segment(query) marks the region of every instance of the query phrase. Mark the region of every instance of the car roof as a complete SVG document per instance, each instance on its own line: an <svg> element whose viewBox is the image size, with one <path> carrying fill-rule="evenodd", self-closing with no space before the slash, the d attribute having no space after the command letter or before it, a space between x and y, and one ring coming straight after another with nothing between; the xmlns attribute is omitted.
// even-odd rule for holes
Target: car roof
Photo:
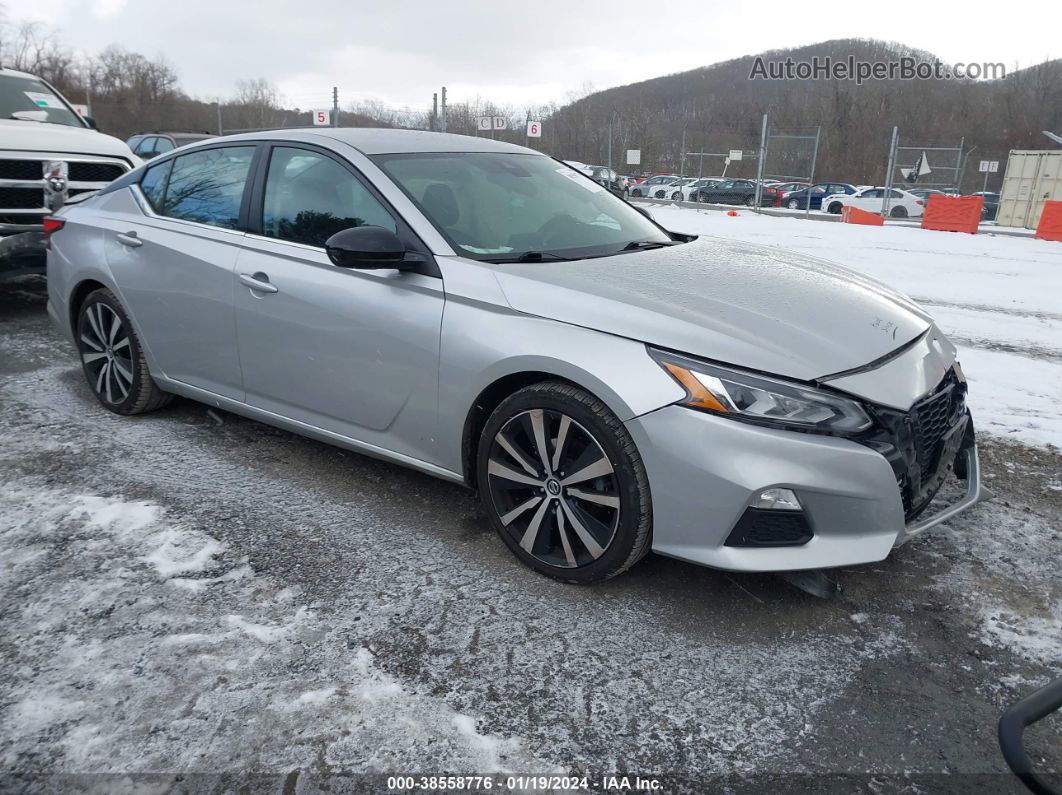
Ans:
<svg viewBox="0 0 1062 795"><path fill-rule="evenodd" d="M401 130L377 128L299 128L295 129L281 129L228 136L215 141L266 140L286 140L312 143L327 139L347 144L367 155L433 152L486 152L531 154L542 155L533 149L487 138L416 130Z"/></svg>

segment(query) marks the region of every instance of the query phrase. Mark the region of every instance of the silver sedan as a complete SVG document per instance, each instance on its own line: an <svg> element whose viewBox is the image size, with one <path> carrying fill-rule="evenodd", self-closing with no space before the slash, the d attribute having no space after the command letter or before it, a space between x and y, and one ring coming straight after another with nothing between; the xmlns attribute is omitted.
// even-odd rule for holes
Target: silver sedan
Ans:
<svg viewBox="0 0 1062 795"><path fill-rule="evenodd" d="M785 251L670 232L583 174L538 152L496 141L415 131L330 129L268 132L215 139L157 158L49 221L48 311L78 353L88 384L104 407L123 416L156 410L178 395L473 487L501 538L525 564L559 579L588 583L621 573L651 550L717 568L753 571L814 569L878 561L906 539L977 501L981 494L967 388L954 348L910 299L851 271ZM939 506L938 489L955 476L966 481L951 502Z"/></svg>

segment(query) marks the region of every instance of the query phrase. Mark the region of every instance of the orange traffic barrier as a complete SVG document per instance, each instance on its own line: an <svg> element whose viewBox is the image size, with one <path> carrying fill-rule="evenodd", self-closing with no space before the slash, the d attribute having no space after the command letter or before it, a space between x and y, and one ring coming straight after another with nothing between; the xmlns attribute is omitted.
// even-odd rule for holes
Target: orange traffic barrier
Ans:
<svg viewBox="0 0 1062 795"><path fill-rule="evenodd" d="M955 197L933 194L928 197L927 205L922 218L921 228L940 231L966 232L972 234L976 233L981 219L984 200L982 196Z"/></svg>
<svg viewBox="0 0 1062 795"><path fill-rule="evenodd" d="M1046 240L1062 241L1062 201L1050 200L1045 202L1037 229L1034 238Z"/></svg>
<svg viewBox="0 0 1062 795"><path fill-rule="evenodd" d="M730 210L726 212L727 217L728 216L735 217L739 215L740 214L736 211L734 210Z"/></svg>
<svg viewBox="0 0 1062 795"><path fill-rule="evenodd" d="M865 225L880 226L884 225L884 219L881 215L850 206L845 206L842 208L841 219L842 223L859 224Z"/></svg>

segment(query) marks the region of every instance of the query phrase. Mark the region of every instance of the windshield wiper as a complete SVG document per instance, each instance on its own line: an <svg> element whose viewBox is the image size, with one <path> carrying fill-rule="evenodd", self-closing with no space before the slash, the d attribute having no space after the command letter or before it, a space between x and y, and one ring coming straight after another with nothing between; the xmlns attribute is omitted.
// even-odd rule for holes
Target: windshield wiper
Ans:
<svg viewBox="0 0 1062 795"><path fill-rule="evenodd" d="M508 257L486 258L482 261L499 264L503 263L540 262L543 261L569 261L572 259L548 252L528 251L514 257Z"/></svg>
<svg viewBox="0 0 1062 795"><path fill-rule="evenodd" d="M662 241L632 241L619 250L623 252L639 250L647 250L675 245L678 243L674 241L660 242Z"/></svg>

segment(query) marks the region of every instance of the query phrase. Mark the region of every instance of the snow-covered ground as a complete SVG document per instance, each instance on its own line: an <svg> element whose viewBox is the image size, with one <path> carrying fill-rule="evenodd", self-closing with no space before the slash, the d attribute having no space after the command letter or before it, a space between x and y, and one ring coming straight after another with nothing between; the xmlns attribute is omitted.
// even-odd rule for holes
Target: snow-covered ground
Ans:
<svg viewBox="0 0 1062 795"><path fill-rule="evenodd" d="M959 348L964 371L971 382L970 399L979 431L1027 444L1062 448L1062 244L1028 238L986 234L973 235L927 231L911 226L873 227L759 215L741 208L734 217L723 212L657 205L651 211L664 227L683 232L728 237L798 251L856 269L908 294L926 308Z"/></svg>

